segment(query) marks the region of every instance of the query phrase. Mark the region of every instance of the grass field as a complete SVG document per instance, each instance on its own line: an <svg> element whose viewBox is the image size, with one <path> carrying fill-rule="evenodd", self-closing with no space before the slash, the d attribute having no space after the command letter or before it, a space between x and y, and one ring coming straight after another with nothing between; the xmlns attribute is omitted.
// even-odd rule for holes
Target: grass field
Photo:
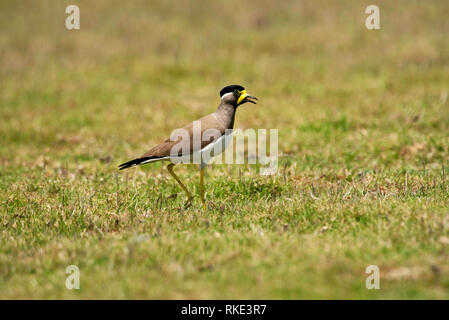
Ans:
<svg viewBox="0 0 449 320"><path fill-rule="evenodd" d="M45 298L70 299L93 298L177 299L230 298L285 299L314 298L384 299L399 298L449 299L449 11L449 1L244 1L108 1L3 1L0 7L0 299ZM245 105L237 111L235 128L279 128L279 170L275 176L260 176L255 165L209 165L206 180L208 210L204 213L197 195L192 209L181 210L185 195L160 163L118 172L117 165L139 155L169 136L172 130L216 109L222 86L240 83L261 100L258 105ZM198 195L199 168L187 165L174 168L190 189ZM69 31L65 29L65 6L78 3L81 13L81 30ZM380 5L381 30L365 29L365 7L370 4ZM380 267L380 290L365 289L365 269L369 264ZM66 290L67 265L79 266L81 290Z"/></svg>

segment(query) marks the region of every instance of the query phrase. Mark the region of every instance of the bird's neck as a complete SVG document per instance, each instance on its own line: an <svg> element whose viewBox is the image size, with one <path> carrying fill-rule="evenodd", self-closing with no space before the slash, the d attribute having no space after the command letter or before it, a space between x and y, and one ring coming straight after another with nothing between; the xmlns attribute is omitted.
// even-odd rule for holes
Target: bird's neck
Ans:
<svg viewBox="0 0 449 320"><path fill-rule="evenodd" d="M228 103L226 103L222 101L219 106L216 112L216 114L220 119L227 129L232 129L234 124L235 114L236 109L232 104Z"/></svg>

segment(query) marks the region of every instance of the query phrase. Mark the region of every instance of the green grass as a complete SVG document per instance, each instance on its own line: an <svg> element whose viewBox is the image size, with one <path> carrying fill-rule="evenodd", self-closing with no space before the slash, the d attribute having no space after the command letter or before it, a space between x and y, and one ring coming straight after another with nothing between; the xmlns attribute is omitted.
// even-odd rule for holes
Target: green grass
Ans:
<svg viewBox="0 0 449 320"><path fill-rule="evenodd" d="M0 11L0 298L49 298L68 299L91 298L265 298L276 299L323 298L375 299L408 298L449 299L449 135L449 41L449 4L444 1L377 1L381 11L381 31L366 30L364 20L367 1L263 1L182 2L152 1L76 1L81 9L81 31L65 30L65 7L74 1L41 1L1 1ZM199 171L195 166L178 166L174 169L196 195L193 208L181 210L185 195L160 163L118 172L117 165L142 153L165 138L176 128L216 109L219 89L230 83L240 83L261 100L257 106L245 105L237 111L236 128L279 128L279 172L273 176L259 176L257 166L209 165L206 178L208 211L202 211L198 195ZM375 264L381 269L381 290L365 289L365 267ZM75 264L81 269L81 290L66 290L66 266Z"/></svg>

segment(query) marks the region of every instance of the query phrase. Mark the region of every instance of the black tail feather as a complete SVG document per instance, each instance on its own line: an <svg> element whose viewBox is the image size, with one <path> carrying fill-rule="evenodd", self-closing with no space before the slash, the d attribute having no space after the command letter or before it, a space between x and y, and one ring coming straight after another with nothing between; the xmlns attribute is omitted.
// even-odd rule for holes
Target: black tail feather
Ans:
<svg viewBox="0 0 449 320"><path fill-rule="evenodd" d="M143 158L138 158L124 163L120 165L119 166L119 170L122 170L131 167L136 166L143 163L144 162L152 159L156 159L160 157L141 157Z"/></svg>

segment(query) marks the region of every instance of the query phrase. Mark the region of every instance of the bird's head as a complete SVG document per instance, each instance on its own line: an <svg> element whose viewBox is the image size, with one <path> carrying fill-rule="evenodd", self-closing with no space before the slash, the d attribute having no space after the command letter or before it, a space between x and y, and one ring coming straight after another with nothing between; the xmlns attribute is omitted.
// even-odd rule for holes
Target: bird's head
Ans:
<svg viewBox="0 0 449 320"><path fill-rule="evenodd" d="M236 107L245 103L249 102L255 104L257 103L253 100L257 100L257 98L249 95L246 91L243 86L237 85L230 85L225 87L220 91L220 95L222 102L223 102L231 104L235 107Z"/></svg>

